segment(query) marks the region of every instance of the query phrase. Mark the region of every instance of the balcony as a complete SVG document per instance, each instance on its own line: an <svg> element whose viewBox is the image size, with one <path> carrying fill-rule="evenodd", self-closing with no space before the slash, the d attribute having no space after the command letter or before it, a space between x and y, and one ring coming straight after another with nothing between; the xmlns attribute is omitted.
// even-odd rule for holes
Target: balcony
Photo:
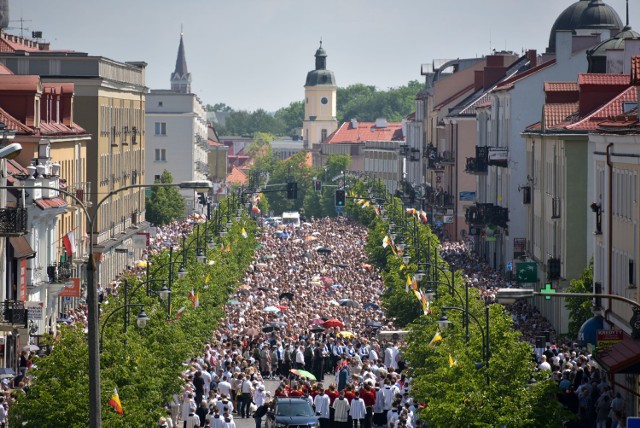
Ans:
<svg viewBox="0 0 640 428"><path fill-rule="evenodd" d="M486 175L488 171L489 159L488 160L489 153L489 148L485 146L476 146L476 156L473 158L466 158L465 172L469 174L482 175Z"/></svg>
<svg viewBox="0 0 640 428"><path fill-rule="evenodd" d="M47 275L49 279L49 283L60 283L67 282L71 278L72 274L72 266L70 262L61 262L63 263L58 263L47 266Z"/></svg>
<svg viewBox="0 0 640 428"><path fill-rule="evenodd" d="M447 192L429 192L426 199L427 203L428 203L437 207L448 208L452 208L454 204L454 199L452 195Z"/></svg>
<svg viewBox="0 0 640 428"><path fill-rule="evenodd" d="M504 228L506 228L509 221L509 213L508 208L497 206L493 204L481 203L476 203L476 205L468 208L465 214L465 222L470 225L474 226L491 225L498 226Z"/></svg>
<svg viewBox="0 0 640 428"><path fill-rule="evenodd" d="M21 301L16 301L6 300L3 302L1 302L2 308L2 318L0 321L0 323L5 324L10 324L13 326L28 327L28 310L24 307L24 303Z"/></svg>
<svg viewBox="0 0 640 428"><path fill-rule="evenodd" d="M90 201L90 197L89 196L91 192L91 182L77 182L70 191L76 196L76 198L86 206L89 207L92 205ZM77 201L74 200L74 204L77 204Z"/></svg>
<svg viewBox="0 0 640 428"><path fill-rule="evenodd" d="M0 236L20 236L27 233L27 208L9 208L0 208Z"/></svg>
<svg viewBox="0 0 640 428"><path fill-rule="evenodd" d="M441 164L450 165L454 165L456 161L455 152L449 151L443 151L440 157L440 162Z"/></svg>

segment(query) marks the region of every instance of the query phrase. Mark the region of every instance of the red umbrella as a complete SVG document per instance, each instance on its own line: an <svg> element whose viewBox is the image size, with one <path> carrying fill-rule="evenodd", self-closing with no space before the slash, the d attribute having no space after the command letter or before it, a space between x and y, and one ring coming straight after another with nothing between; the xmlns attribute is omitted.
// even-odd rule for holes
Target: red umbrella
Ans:
<svg viewBox="0 0 640 428"><path fill-rule="evenodd" d="M323 323L323 326L326 328L338 327L342 328L345 326L344 325L340 320L336 319L329 319Z"/></svg>
<svg viewBox="0 0 640 428"><path fill-rule="evenodd" d="M310 324L324 324L325 322L326 321L321 318L317 318L310 321Z"/></svg>
<svg viewBox="0 0 640 428"><path fill-rule="evenodd" d="M280 305L282 306L277 306L281 311L285 311L289 308L286 306Z"/></svg>

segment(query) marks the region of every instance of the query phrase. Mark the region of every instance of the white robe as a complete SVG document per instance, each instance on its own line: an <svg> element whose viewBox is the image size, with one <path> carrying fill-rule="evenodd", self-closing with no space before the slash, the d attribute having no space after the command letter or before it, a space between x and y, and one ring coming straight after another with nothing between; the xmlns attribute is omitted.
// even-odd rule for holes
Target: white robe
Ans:
<svg viewBox="0 0 640 428"><path fill-rule="evenodd" d="M330 400L329 395L323 394L321 395L317 395L314 399L314 403L315 411L319 418L323 418L328 419L330 418Z"/></svg>
<svg viewBox="0 0 640 428"><path fill-rule="evenodd" d="M364 400L361 398L354 398L351 402L351 406L349 414L353 419L365 419L366 415L366 409Z"/></svg>
<svg viewBox="0 0 640 428"><path fill-rule="evenodd" d="M333 406L335 410L334 417L334 421L339 422L347 422L348 420L350 405L347 399L343 398L339 398L334 401Z"/></svg>

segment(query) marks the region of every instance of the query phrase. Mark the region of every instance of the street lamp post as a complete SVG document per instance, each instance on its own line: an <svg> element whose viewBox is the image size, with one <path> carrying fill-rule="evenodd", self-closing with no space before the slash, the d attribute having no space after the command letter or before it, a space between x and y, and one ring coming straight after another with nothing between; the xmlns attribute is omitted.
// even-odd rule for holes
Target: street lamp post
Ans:
<svg viewBox="0 0 640 428"><path fill-rule="evenodd" d="M483 328L482 323L467 309L451 306L444 306L441 308L443 311L442 315L438 321L438 325L441 330L446 330L451 324L446 315L446 310L453 310L461 312L475 321L481 331L482 339L482 355L483 363L476 363L476 367L477 369L485 367L485 374L487 385L490 385L490 379L488 371L491 353L490 348L490 339L489 306L485 304L485 327Z"/></svg>
<svg viewBox="0 0 640 428"><path fill-rule="evenodd" d="M88 346L89 402L89 410L90 428L102 428L101 409L101 392L99 338L99 306L97 288L97 267L94 255L94 249L93 238L90 236L87 269L87 294ZM43 186L0 186L0 189L14 189L18 188L29 189L46 189L59 192L73 199L81 208L87 219L87 226L92 236L94 232L94 225L100 207L109 199L120 192L137 188L158 187L175 187L198 190L211 189L213 184L209 181L187 181L179 183L144 184L124 186L109 192L96 204L93 214L89 213L87 206L75 195L55 187Z"/></svg>
<svg viewBox="0 0 640 428"><path fill-rule="evenodd" d="M123 337L124 335L123 344L125 348L127 341L126 339L127 329L129 321L129 308L134 307L140 307L141 309L136 319L136 323L139 328L143 329L149 319L144 310L144 304L125 304L116 308L107 315L103 322L103 325L100 334L99 345L99 349L102 353L103 336L104 330L109 320L114 314L120 310L124 310L123 331Z"/></svg>

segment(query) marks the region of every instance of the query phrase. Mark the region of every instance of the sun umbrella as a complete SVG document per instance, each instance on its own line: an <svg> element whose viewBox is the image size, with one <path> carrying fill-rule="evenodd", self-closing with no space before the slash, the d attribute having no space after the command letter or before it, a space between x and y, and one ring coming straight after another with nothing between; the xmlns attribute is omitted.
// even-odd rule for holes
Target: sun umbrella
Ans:
<svg viewBox="0 0 640 428"><path fill-rule="evenodd" d="M29 351L27 352L34 351L38 351L40 348L36 345L30 344L28 345L27 345L22 348L24 352L25 351Z"/></svg>
<svg viewBox="0 0 640 428"><path fill-rule="evenodd" d="M380 328L382 325L382 323L377 321L368 321L365 323L365 327L366 326L377 328Z"/></svg>
<svg viewBox="0 0 640 428"><path fill-rule="evenodd" d="M290 372L298 376L308 378L306 379L315 380L313 381L317 380L315 376L311 373L305 370L297 369L291 369Z"/></svg>
<svg viewBox="0 0 640 428"><path fill-rule="evenodd" d="M347 331L342 331L338 333L337 336L345 338L351 338L355 337L355 334L353 332Z"/></svg>
<svg viewBox="0 0 640 428"><path fill-rule="evenodd" d="M293 293L287 292L280 294L279 297L280 300L285 299L285 298L291 301L292 301L294 297Z"/></svg>
<svg viewBox="0 0 640 428"><path fill-rule="evenodd" d="M332 299L333 300L331 300L327 303L334 306L339 306L340 304L336 301Z"/></svg>
<svg viewBox="0 0 640 428"><path fill-rule="evenodd" d="M354 308L357 307L359 307L359 303L351 299L341 299L340 301L339 299L339 304L342 306Z"/></svg>
<svg viewBox="0 0 640 428"><path fill-rule="evenodd" d="M239 305L240 303L241 302L235 299L232 299L228 301L227 304L234 305Z"/></svg>
<svg viewBox="0 0 640 428"><path fill-rule="evenodd" d="M7 378L14 377L16 373L15 372L12 368L0 368L0 378Z"/></svg>
<svg viewBox="0 0 640 428"><path fill-rule="evenodd" d="M342 328L345 326L344 325L340 320L333 318L335 319L330 319L326 321L323 323L323 327L327 328L338 327Z"/></svg>
<svg viewBox="0 0 640 428"><path fill-rule="evenodd" d="M139 260L135 262L135 266L140 268L144 268L147 267L148 262L145 260Z"/></svg>
<svg viewBox="0 0 640 428"><path fill-rule="evenodd" d="M326 321L322 319L322 318L317 318L310 321L310 324L317 325L326 323L324 322Z"/></svg>
<svg viewBox="0 0 640 428"><path fill-rule="evenodd" d="M261 328L263 332L272 332L276 330L279 330L279 327L271 325Z"/></svg>
<svg viewBox="0 0 640 428"><path fill-rule="evenodd" d="M251 286L250 286L246 284L242 284L244 285L240 285L239 288L241 290L247 290L245 291L251 290Z"/></svg>
<svg viewBox="0 0 640 428"><path fill-rule="evenodd" d="M276 307L278 308L282 311L286 311L288 308L288 306L280 305Z"/></svg>
<svg viewBox="0 0 640 428"><path fill-rule="evenodd" d="M364 310L365 309L369 309L378 310L379 308L379 306L373 303L367 303L363 305Z"/></svg>
<svg viewBox="0 0 640 428"><path fill-rule="evenodd" d="M332 287L333 288L343 288L343 285L339 283L335 283L337 284L333 284Z"/></svg>
<svg viewBox="0 0 640 428"><path fill-rule="evenodd" d="M274 321L269 324L278 327L285 327L287 324L287 322L283 321Z"/></svg>
<svg viewBox="0 0 640 428"><path fill-rule="evenodd" d="M315 333L320 333L325 331L325 328L319 325L317 325L313 327L308 331Z"/></svg>
<svg viewBox="0 0 640 428"><path fill-rule="evenodd" d="M268 306L262 309L264 310L262 311L267 312L280 312L280 309L278 307L272 306Z"/></svg>
<svg viewBox="0 0 640 428"><path fill-rule="evenodd" d="M333 278L324 276L326 277L324 277L321 278L322 282L326 283L327 284L333 284L335 282Z"/></svg>
<svg viewBox="0 0 640 428"><path fill-rule="evenodd" d="M320 247L315 250L319 253L318 254L326 255L331 254L332 250L328 248L324 247Z"/></svg>
<svg viewBox="0 0 640 428"><path fill-rule="evenodd" d="M317 236L317 235L321 235L321 233L317 231L312 232L312 235Z"/></svg>
<svg viewBox="0 0 640 428"><path fill-rule="evenodd" d="M264 292L268 291L269 289L265 287L258 287L258 290L260 290Z"/></svg>
<svg viewBox="0 0 640 428"><path fill-rule="evenodd" d="M308 242L309 241L317 240L317 237L312 235L311 235L304 237L304 240Z"/></svg>

